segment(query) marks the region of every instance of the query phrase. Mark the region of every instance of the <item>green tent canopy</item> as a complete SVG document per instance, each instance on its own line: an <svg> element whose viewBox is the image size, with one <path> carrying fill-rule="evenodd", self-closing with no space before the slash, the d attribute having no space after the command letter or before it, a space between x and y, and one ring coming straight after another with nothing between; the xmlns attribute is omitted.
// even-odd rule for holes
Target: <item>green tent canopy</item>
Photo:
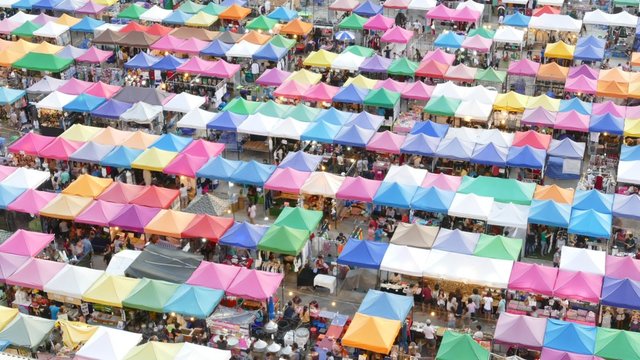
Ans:
<svg viewBox="0 0 640 360"><path fill-rule="evenodd" d="M449 98L445 96L438 96L440 97L431 98L428 102L424 108L424 112L429 113L434 115L445 116L454 116L456 111L459 106L461 102L460 100Z"/></svg>
<svg viewBox="0 0 640 360"><path fill-rule="evenodd" d="M12 32L11 30L11 35L13 35L21 37L34 37L33 33L37 30L42 27L41 25L34 23L31 21L27 21L21 25L13 30Z"/></svg>
<svg viewBox="0 0 640 360"><path fill-rule="evenodd" d="M492 39L495 35L495 31L488 29L484 27L480 27L482 28L477 28L473 29L468 33L467 37L471 37L475 35L480 35L480 36L488 39Z"/></svg>
<svg viewBox="0 0 640 360"><path fill-rule="evenodd" d="M614 0L614 5L621 6L631 6L638 7L640 4L640 2L636 0Z"/></svg>
<svg viewBox="0 0 640 360"><path fill-rule="evenodd" d="M217 16L221 13L227 9L227 7L225 6L220 5L213 2L210 2L200 10L204 12L211 15Z"/></svg>
<svg viewBox="0 0 640 360"><path fill-rule="evenodd" d="M485 69L476 71L476 81L482 81L498 83L504 83L507 75L505 71L500 71L493 68L489 68Z"/></svg>
<svg viewBox="0 0 640 360"><path fill-rule="evenodd" d="M166 305L180 285L169 282L144 278L139 282L126 299L122 302L125 307L149 311L161 313Z"/></svg>
<svg viewBox="0 0 640 360"><path fill-rule="evenodd" d="M595 355L607 359L640 359L640 333L606 328L598 327L597 331L595 349Z"/></svg>
<svg viewBox="0 0 640 360"><path fill-rule="evenodd" d="M246 27L247 29L258 30L268 31L272 29L278 22L277 20L269 18L266 16L262 15L252 20L248 23Z"/></svg>
<svg viewBox="0 0 640 360"><path fill-rule="evenodd" d="M119 18L124 18L129 19L138 20L143 13L147 11L147 9L135 4L133 4L128 7L122 11L116 16Z"/></svg>
<svg viewBox="0 0 640 360"><path fill-rule="evenodd" d="M25 314L19 313L10 323L5 326L0 333L0 341L6 341L15 346L33 349L37 348L46 339L53 328L55 324L55 321Z"/></svg>
<svg viewBox="0 0 640 360"><path fill-rule="evenodd" d="M493 236L485 234L481 234L473 255L477 256L498 259L511 260L516 261L521 253L522 245L522 239L503 237L505 236Z"/></svg>
<svg viewBox="0 0 640 360"><path fill-rule="evenodd" d="M189 14L195 14L202 10L204 7L204 5L198 4L190 0L186 0L179 8L179 10Z"/></svg>
<svg viewBox="0 0 640 360"><path fill-rule="evenodd" d="M322 109L310 107L301 103L297 105L293 108L287 113L286 112L285 118L291 117L296 120L304 122L311 122L317 117L321 110Z"/></svg>
<svg viewBox="0 0 640 360"><path fill-rule="evenodd" d="M363 29L363 25L367 22L368 19L360 16L354 13L351 14L351 15L343 19L339 24L339 28L342 29L348 29L359 30Z"/></svg>
<svg viewBox="0 0 640 360"><path fill-rule="evenodd" d="M290 49L291 48L295 45L296 41L295 39L289 39L281 35L277 35L271 38L270 42L271 44L278 47Z"/></svg>
<svg viewBox="0 0 640 360"><path fill-rule="evenodd" d="M530 205L536 187L536 183L526 183L518 181L514 179L509 179L481 176L474 178L466 176L462 180L460 187L458 189L458 193L469 194L473 194L481 196L493 197L495 201L506 203L513 203L523 205Z"/></svg>
<svg viewBox="0 0 640 360"><path fill-rule="evenodd" d="M357 45L350 45L342 52L350 52L356 55L366 57L370 57L374 55L376 51L370 48Z"/></svg>
<svg viewBox="0 0 640 360"><path fill-rule="evenodd" d="M299 254L309 238L311 233L307 230L298 229L287 226L281 226L275 225L270 227L258 244L258 249L267 251L271 251L276 253L295 256Z"/></svg>
<svg viewBox="0 0 640 360"><path fill-rule="evenodd" d="M263 104L259 102L245 100L241 97L236 97L226 105L223 109L223 111L229 111L241 115L251 115L257 112L257 109Z"/></svg>
<svg viewBox="0 0 640 360"><path fill-rule="evenodd" d="M414 76L417 69L419 65L418 63L410 60L405 57L400 57L391 63L388 69L388 73L392 75Z"/></svg>
<svg viewBox="0 0 640 360"><path fill-rule="evenodd" d="M296 207L285 207L280 214L274 223L275 225L291 227L291 228L305 230L311 232L315 231L323 216L322 211L308 210Z"/></svg>
<svg viewBox="0 0 640 360"><path fill-rule="evenodd" d="M483 348L467 334L463 334L450 331L446 331L439 348L436 356L436 360L489 360L490 352Z"/></svg>
<svg viewBox="0 0 640 360"><path fill-rule="evenodd" d="M73 59L59 57L55 55L38 53L29 53L19 60L12 64L12 67L19 69L25 69L35 71L46 71L54 73L60 72L68 68L73 63Z"/></svg>
<svg viewBox="0 0 640 360"><path fill-rule="evenodd" d="M273 101L274 100L269 100L269 101L260 106L257 112L264 115L279 118L285 118L285 113L292 111L293 106L283 104L279 104Z"/></svg>
<svg viewBox="0 0 640 360"><path fill-rule="evenodd" d="M393 108L400 99L401 94L382 88L379 89L373 90L368 93L364 100L365 105L387 108Z"/></svg>

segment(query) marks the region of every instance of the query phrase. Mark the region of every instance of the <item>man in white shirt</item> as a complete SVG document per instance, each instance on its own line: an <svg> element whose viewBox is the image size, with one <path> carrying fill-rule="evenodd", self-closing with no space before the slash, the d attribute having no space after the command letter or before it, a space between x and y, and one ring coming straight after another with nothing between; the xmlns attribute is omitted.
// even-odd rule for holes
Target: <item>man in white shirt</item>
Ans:
<svg viewBox="0 0 640 360"><path fill-rule="evenodd" d="M482 329L481 325L477 325L476 327L476 331L473 335L473 339L476 340L483 340L484 336L483 332L480 330Z"/></svg>
<svg viewBox="0 0 640 360"><path fill-rule="evenodd" d="M427 319L426 321L426 325L422 330L424 334L427 345L427 352L428 350L427 356L431 356L430 355L435 348L436 342L435 335L436 331L435 330L432 326L431 324L431 320Z"/></svg>
<svg viewBox="0 0 640 360"><path fill-rule="evenodd" d="M257 79L260 73L260 65L256 62L254 61L251 65L251 72L254 76L254 79Z"/></svg>

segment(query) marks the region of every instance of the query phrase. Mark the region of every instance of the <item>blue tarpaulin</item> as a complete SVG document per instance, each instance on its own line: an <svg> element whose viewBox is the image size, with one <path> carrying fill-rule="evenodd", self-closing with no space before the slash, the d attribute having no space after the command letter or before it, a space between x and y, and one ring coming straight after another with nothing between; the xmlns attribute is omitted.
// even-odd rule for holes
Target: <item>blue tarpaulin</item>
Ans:
<svg viewBox="0 0 640 360"><path fill-rule="evenodd" d="M338 110L333 107L321 111L318 116L313 121L325 121L332 124L339 125L344 125L353 115L353 113L344 111Z"/></svg>
<svg viewBox="0 0 640 360"><path fill-rule="evenodd" d="M203 287L185 284L181 284L176 290L172 296L163 307L163 312L168 313L174 312L189 317L194 317L200 319L205 319L211 315L224 296L224 290L211 289Z"/></svg>
<svg viewBox="0 0 640 360"><path fill-rule="evenodd" d="M73 100L69 103L63 106L63 110L69 112L87 113L93 111L105 102L106 100L105 98L99 97L94 96L83 93L78 96Z"/></svg>
<svg viewBox="0 0 640 360"><path fill-rule="evenodd" d="M622 147L620 160L623 161L635 161L640 160L640 146L629 146L623 143Z"/></svg>
<svg viewBox="0 0 640 360"><path fill-rule="evenodd" d="M366 0L366 1L362 3L355 8L353 12L360 16L367 17L371 17L376 15L382 13L383 9L379 4L380 3L375 3L370 0Z"/></svg>
<svg viewBox="0 0 640 360"><path fill-rule="evenodd" d="M593 355L595 346L596 336L596 327L553 319L548 319L543 344L545 347L557 350L589 355Z"/></svg>
<svg viewBox="0 0 640 360"><path fill-rule="evenodd" d="M371 138L375 135L376 131L362 128L356 125L345 125L337 134L334 139L334 143L348 146L365 147L368 143Z"/></svg>
<svg viewBox="0 0 640 360"><path fill-rule="evenodd" d="M277 8L267 15L269 18L284 22L288 22L298 17L298 13L295 11L282 6Z"/></svg>
<svg viewBox="0 0 640 360"><path fill-rule="evenodd" d="M468 161L472 156L475 144L471 142L462 140L458 138L450 138L448 139L444 139L440 142L436 151L436 155L443 158L459 160Z"/></svg>
<svg viewBox="0 0 640 360"><path fill-rule="evenodd" d="M237 222L220 238L219 243L223 245L252 249L256 249L258 244L268 229L267 226L254 225L247 222L243 222L241 223Z"/></svg>
<svg viewBox="0 0 640 360"><path fill-rule="evenodd" d="M533 224L537 224L568 228L571 214L571 208L569 204L558 203L552 200L533 200L529 211L528 222Z"/></svg>
<svg viewBox="0 0 640 360"><path fill-rule="evenodd" d="M568 112L574 110L579 113L585 115L590 115L592 111L592 103L586 102L579 99L579 98L574 97L568 100L561 100L559 110L559 112Z"/></svg>
<svg viewBox="0 0 640 360"><path fill-rule="evenodd" d="M131 164L141 153L142 155L143 150L135 149L123 146L117 146L107 155L100 160L100 165L105 166L109 166L117 168L131 168Z"/></svg>
<svg viewBox="0 0 640 360"><path fill-rule="evenodd" d="M228 44L223 42L219 40L213 40L207 47L200 51L201 54L206 55L218 57L224 57L226 53L234 44Z"/></svg>
<svg viewBox="0 0 640 360"><path fill-rule="evenodd" d="M423 188L419 187L413 197L411 203L411 208L413 209L446 214L452 202L456 192L444 190L434 187Z"/></svg>
<svg viewBox="0 0 640 360"><path fill-rule="evenodd" d="M339 256L337 261L339 264L357 267L360 268L379 269L383 258L388 247L388 243L369 241L371 240L360 240L352 238L349 239Z"/></svg>
<svg viewBox="0 0 640 360"><path fill-rule="evenodd" d="M547 161L547 165L545 171L545 176L552 179L568 180L575 179L579 179L581 175L579 171L575 173L564 173L564 165L565 161L572 161L570 160L566 160L563 158L553 156L549 156Z"/></svg>
<svg viewBox="0 0 640 360"><path fill-rule="evenodd" d="M92 116L110 119L119 119L120 115L127 111L127 110L133 106L133 104L128 103L112 99L110 99L94 110L90 112Z"/></svg>
<svg viewBox="0 0 640 360"><path fill-rule="evenodd" d="M383 182L377 191L373 199L373 203L377 205L388 206L402 208L410 208L411 201L418 188L417 186L405 185L398 183L393 183Z"/></svg>
<svg viewBox="0 0 640 360"><path fill-rule="evenodd" d="M405 140L400 149L402 153L417 154L423 156L433 156L435 153L441 140L439 137L435 137L426 135L422 133L418 133L416 134L410 134L406 136Z"/></svg>
<svg viewBox="0 0 640 360"><path fill-rule="evenodd" d="M242 115L233 113L229 111L219 112L207 125L207 129L211 129L225 131L237 131L238 126L247 118L247 115Z"/></svg>
<svg viewBox="0 0 640 360"><path fill-rule="evenodd" d="M147 70L151 68L151 66L160 60L160 57L151 56L144 51L140 52L124 64L125 68L138 69Z"/></svg>
<svg viewBox="0 0 640 360"><path fill-rule="evenodd" d="M582 210L588 210L592 209L601 213L610 214L612 213L613 202L614 198L612 194L604 194L597 190L577 190L574 195L572 207L573 209Z"/></svg>
<svg viewBox="0 0 640 360"><path fill-rule="evenodd" d="M242 161L228 160L220 156L211 159L196 172L196 176L211 179L216 179L228 181L230 180L231 176L235 171L242 163Z"/></svg>
<svg viewBox="0 0 640 360"><path fill-rule="evenodd" d="M74 25L70 27L70 31L77 32L89 33L93 33L96 28L106 23L100 20L97 20L87 16L85 16L81 21Z"/></svg>
<svg viewBox="0 0 640 360"><path fill-rule="evenodd" d="M275 170L276 169L275 165L262 164L253 160L248 162L243 162L234 172L230 177L229 181L237 183L258 186L263 186L264 184Z"/></svg>
<svg viewBox="0 0 640 360"><path fill-rule="evenodd" d="M21 195L27 188L16 187L2 184L0 184L0 209L6 209L8 205Z"/></svg>
<svg viewBox="0 0 640 360"><path fill-rule="evenodd" d="M409 134L424 134L433 137L443 138L446 134L449 128L449 124L440 124L429 120L429 121L420 122L416 122Z"/></svg>
<svg viewBox="0 0 640 360"><path fill-rule="evenodd" d="M307 153L303 151L299 151L295 152L289 152L278 166L280 168L291 168L299 171L310 172L314 171L317 169L323 158L321 155L315 155Z"/></svg>
<svg viewBox="0 0 640 360"><path fill-rule="evenodd" d="M601 298L602 304L622 308L640 310L640 282L629 279L617 279L609 277L604 277Z"/></svg>
<svg viewBox="0 0 640 360"><path fill-rule="evenodd" d="M522 13L518 12L515 13L510 15L507 15L504 19L503 24L505 25L517 27L528 27L528 25L531 19L531 17L523 15Z"/></svg>
<svg viewBox="0 0 640 360"><path fill-rule="evenodd" d="M604 238L608 239L611 235L612 215L598 212L594 210L579 210L573 209L571 215L568 231L569 233L598 238Z"/></svg>
<svg viewBox="0 0 640 360"><path fill-rule="evenodd" d="M282 48L274 45L270 43L268 43L263 46L256 52L253 54L252 58L255 60L263 60L272 61L276 62L282 58L287 54L288 50L287 48Z"/></svg>
<svg viewBox="0 0 640 360"><path fill-rule="evenodd" d="M176 10L175 10L168 16L162 20L163 23L184 25L188 19L189 19L194 15L192 14L188 14L178 9Z"/></svg>
<svg viewBox="0 0 640 360"><path fill-rule="evenodd" d="M471 157L471 162L486 165L493 165L501 167L505 167L507 160L508 148L495 145L492 143L488 143L484 145L476 145L476 146Z"/></svg>
<svg viewBox="0 0 640 360"><path fill-rule="evenodd" d="M640 209L640 197L637 193L632 195L614 194L613 215L614 217L634 219L635 220L640 220L640 212L637 210Z"/></svg>
<svg viewBox="0 0 640 360"><path fill-rule="evenodd" d="M369 91L368 89L364 89L356 86L352 84L348 85L350 86L342 87L336 94L333 98L333 102L338 102L356 104L362 104Z"/></svg>
<svg viewBox="0 0 640 360"><path fill-rule="evenodd" d="M191 138L179 136L172 134L163 134L149 148L157 148L161 150L169 151L174 152L180 152L194 140Z"/></svg>
<svg viewBox="0 0 640 360"><path fill-rule="evenodd" d="M624 126L624 119L615 116L610 113L607 113L599 115L592 115L590 121L589 132L604 132L613 134L618 135L622 135Z"/></svg>
<svg viewBox="0 0 640 360"><path fill-rule="evenodd" d="M465 38L463 35L459 35L452 31L449 31L438 36L434 43L434 46L439 47L446 48L450 48L457 49L462 47L462 44Z"/></svg>
<svg viewBox="0 0 640 360"><path fill-rule="evenodd" d="M100 163L102 159L114 150L115 146L109 145L100 144L95 142L87 142L70 156L69 160L73 161L77 161L85 163Z"/></svg>
<svg viewBox="0 0 640 360"><path fill-rule="evenodd" d="M376 290L369 290L362 302L357 312L366 315L384 318L392 320L405 321L414 304L413 297L393 294Z"/></svg>
<svg viewBox="0 0 640 360"><path fill-rule="evenodd" d="M326 121L317 121L309 126L301 136L301 140L306 141L315 141L323 143L332 143L339 132L340 132L341 126L330 123Z"/></svg>
<svg viewBox="0 0 640 360"><path fill-rule="evenodd" d="M174 71L178 67L186 62L186 59L181 59L176 57L172 55L166 55L155 63L151 65L151 69L161 71Z"/></svg>
<svg viewBox="0 0 640 360"><path fill-rule="evenodd" d="M546 151L542 149L538 149L527 145L522 147L518 147L514 146L509 149L507 160L507 166L518 167L536 169L540 169L544 166L546 155Z"/></svg>

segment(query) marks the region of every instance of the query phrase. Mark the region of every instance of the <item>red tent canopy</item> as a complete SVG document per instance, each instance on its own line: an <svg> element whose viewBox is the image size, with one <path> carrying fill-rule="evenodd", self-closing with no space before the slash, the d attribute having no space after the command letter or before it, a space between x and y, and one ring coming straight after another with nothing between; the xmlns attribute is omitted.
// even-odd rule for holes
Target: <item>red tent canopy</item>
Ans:
<svg viewBox="0 0 640 360"><path fill-rule="evenodd" d="M234 223L232 218L226 218L202 214L198 214L196 217L187 227L182 233L182 238L204 238L212 241L217 242Z"/></svg>
<svg viewBox="0 0 640 360"><path fill-rule="evenodd" d="M140 205L155 208L161 208L166 209L170 208L172 204L179 195L179 190L175 189L170 189L154 186L149 186L141 193L136 197L130 201L130 204Z"/></svg>

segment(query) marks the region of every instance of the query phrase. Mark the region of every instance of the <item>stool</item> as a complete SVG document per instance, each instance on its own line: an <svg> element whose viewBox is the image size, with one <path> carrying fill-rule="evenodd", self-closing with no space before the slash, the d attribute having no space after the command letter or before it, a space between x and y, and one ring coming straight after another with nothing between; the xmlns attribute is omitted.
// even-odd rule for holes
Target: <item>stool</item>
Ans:
<svg viewBox="0 0 640 360"><path fill-rule="evenodd" d="M311 327L310 330L310 337L315 339L317 336L317 328L315 327Z"/></svg>

